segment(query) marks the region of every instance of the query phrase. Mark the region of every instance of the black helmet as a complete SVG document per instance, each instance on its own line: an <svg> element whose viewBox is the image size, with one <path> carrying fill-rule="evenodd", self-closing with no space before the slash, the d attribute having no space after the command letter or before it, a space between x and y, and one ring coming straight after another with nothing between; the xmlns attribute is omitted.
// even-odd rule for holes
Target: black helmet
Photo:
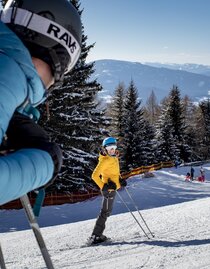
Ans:
<svg viewBox="0 0 210 269"><path fill-rule="evenodd" d="M81 50L82 24L81 23L80 16L73 4L66 0L8 0L6 5L1 14L0 19L10 27L20 38L29 50L32 56L39 58L48 63L51 67L56 82L61 81L65 73L69 72L74 66L79 58Z"/></svg>

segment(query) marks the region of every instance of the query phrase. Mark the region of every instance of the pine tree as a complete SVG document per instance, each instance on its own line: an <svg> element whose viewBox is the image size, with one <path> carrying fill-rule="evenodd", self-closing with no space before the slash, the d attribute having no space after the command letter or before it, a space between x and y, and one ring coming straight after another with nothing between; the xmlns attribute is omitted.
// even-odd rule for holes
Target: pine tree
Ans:
<svg viewBox="0 0 210 269"><path fill-rule="evenodd" d="M157 102L157 99L155 95L154 91L152 91L150 96L149 97L146 102L146 105L144 107L144 111L145 119L147 119L148 120L150 124L155 125L157 121L160 114L160 107Z"/></svg>
<svg viewBox="0 0 210 269"><path fill-rule="evenodd" d="M121 149L120 145L123 138L124 137L123 122L124 103L125 87L123 83L119 83L119 84L116 88L114 93L113 100L109 107L107 112L110 117L111 117L110 132L111 136L117 137L119 150Z"/></svg>
<svg viewBox="0 0 210 269"><path fill-rule="evenodd" d="M96 95L102 88L100 84L95 80L91 81L90 77L94 70L94 63L85 64L85 61L89 52L95 45L86 45L87 38L84 34L84 28L83 26L82 45L82 50L80 59L73 70L65 76L62 87L54 90L49 100L51 114L50 119L46 122L42 121L43 126L48 130L54 140L60 145L63 150L64 158L64 162L61 173L59 177L48 191L57 190L62 192L85 191L94 186L91 179L91 173L95 166L97 159L97 153L105 132L106 123L105 112L98 108L96 101ZM81 15L82 11L79 10L80 6L79 1L72 1L75 6Z"/></svg>
<svg viewBox="0 0 210 269"><path fill-rule="evenodd" d="M145 120L144 131L144 141L145 147L146 159L144 163L146 163L143 165L149 165L153 164L157 162L156 160L156 156L157 142L155 138L155 132L156 130L154 125L151 125L149 121Z"/></svg>
<svg viewBox="0 0 210 269"><path fill-rule="evenodd" d="M171 89L170 96L170 100L168 108L168 112L172 122L174 130L173 137L179 141L181 140L181 137L183 133L182 130L183 114L182 116L183 109L182 111L181 103L180 92L177 86L173 85L173 88Z"/></svg>
<svg viewBox="0 0 210 269"><path fill-rule="evenodd" d="M199 106L202 112L204 128L203 139L203 147L204 145L203 153L203 157L205 160L210 158L210 124L210 99L203 101L199 104Z"/></svg>
<svg viewBox="0 0 210 269"><path fill-rule="evenodd" d="M179 157L185 161L189 161L191 154L191 150L188 144L186 144L186 129L183 111L183 107L180 96L180 91L177 86L173 85L173 87L169 95L169 100L168 109L169 117L170 117L173 128L173 136L176 142L176 147L179 148L180 152L180 156Z"/></svg>
<svg viewBox="0 0 210 269"><path fill-rule="evenodd" d="M158 120L156 128L156 137L157 145L156 158L157 162L173 160L175 160L179 158L179 150L177 149L174 137L174 131L173 126L170 115L168 111L169 110L168 103L166 102L162 105L161 114Z"/></svg>
<svg viewBox="0 0 210 269"><path fill-rule="evenodd" d="M199 107L195 105L189 97L190 96L184 96L183 100L182 101L183 106L184 124L186 127L186 132L185 139L186 143L190 146L191 152L190 161L195 161L199 160L201 156L200 155L199 149L201 145L200 142L201 140L199 139L200 133L202 133L201 129L203 129L202 126L203 125L199 126L197 121L199 116L201 116L199 112Z"/></svg>
<svg viewBox="0 0 210 269"><path fill-rule="evenodd" d="M131 81L126 94L124 104L123 126L124 132L123 147L123 151L121 160L122 166L122 170L127 171L140 166L146 164L147 160L147 150L145 140L145 121L143 115L143 110L141 107L141 101L139 101L137 91L133 81Z"/></svg>

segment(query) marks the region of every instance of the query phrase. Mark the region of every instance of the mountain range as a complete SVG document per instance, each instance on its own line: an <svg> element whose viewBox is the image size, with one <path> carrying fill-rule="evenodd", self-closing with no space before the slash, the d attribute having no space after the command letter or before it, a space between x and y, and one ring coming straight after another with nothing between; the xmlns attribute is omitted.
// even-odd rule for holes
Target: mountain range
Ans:
<svg viewBox="0 0 210 269"><path fill-rule="evenodd" d="M99 94L99 98L107 102L111 100L117 86L122 82L127 89L132 79L138 91L138 96L142 99L142 103L145 103L153 90L159 102L168 95L173 86L174 85L178 86L182 97L188 95L195 103L205 98L207 98L210 93L210 66L194 64L172 64L150 63L145 63L115 60L106 59L95 61L95 71L90 79L96 79L102 85L103 89Z"/></svg>

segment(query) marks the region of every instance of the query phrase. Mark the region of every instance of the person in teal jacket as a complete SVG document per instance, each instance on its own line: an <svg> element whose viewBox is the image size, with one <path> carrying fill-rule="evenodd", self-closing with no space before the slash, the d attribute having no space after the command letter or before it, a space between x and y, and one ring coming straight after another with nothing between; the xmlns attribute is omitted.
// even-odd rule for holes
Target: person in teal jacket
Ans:
<svg viewBox="0 0 210 269"><path fill-rule="evenodd" d="M68 0L9 0L4 8L0 13L0 143L1 147L0 164L0 205L18 198L31 191L47 184L53 180L60 170L62 162L62 151L56 143L51 142L48 135L36 122L39 116L36 108L39 104L43 103L47 96L54 86L62 82L65 73L69 72L75 65L80 56L81 46L81 38L82 34L80 17L74 6Z"/></svg>

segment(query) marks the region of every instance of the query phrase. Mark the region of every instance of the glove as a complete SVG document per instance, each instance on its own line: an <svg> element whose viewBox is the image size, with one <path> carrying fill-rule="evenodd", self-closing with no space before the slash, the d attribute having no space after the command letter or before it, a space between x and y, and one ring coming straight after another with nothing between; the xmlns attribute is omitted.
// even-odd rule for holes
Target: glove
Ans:
<svg viewBox="0 0 210 269"><path fill-rule="evenodd" d="M116 190L117 186L116 185L113 181L108 181L108 189Z"/></svg>
<svg viewBox="0 0 210 269"><path fill-rule="evenodd" d="M107 192L108 190L108 185L109 184L105 183L102 189L103 192Z"/></svg>
<svg viewBox="0 0 210 269"><path fill-rule="evenodd" d="M109 183L105 183L102 189L102 191L107 191L111 189L114 190L116 190L116 184L114 182L110 181L107 182Z"/></svg>
<svg viewBox="0 0 210 269"><path fill-rule="evenodd" d="M121 187L126 187L127 185L127 184L126 180L122 179L120 179L120 183Z"/></svg>

